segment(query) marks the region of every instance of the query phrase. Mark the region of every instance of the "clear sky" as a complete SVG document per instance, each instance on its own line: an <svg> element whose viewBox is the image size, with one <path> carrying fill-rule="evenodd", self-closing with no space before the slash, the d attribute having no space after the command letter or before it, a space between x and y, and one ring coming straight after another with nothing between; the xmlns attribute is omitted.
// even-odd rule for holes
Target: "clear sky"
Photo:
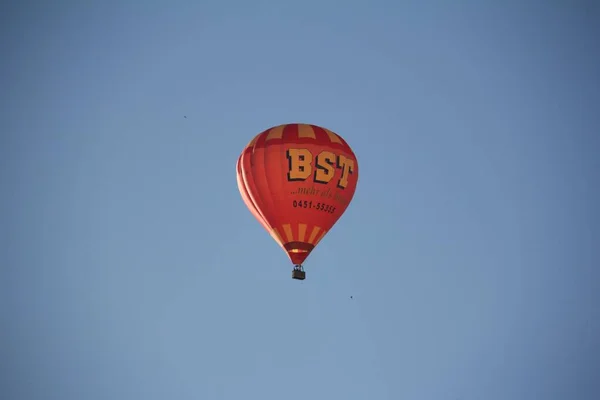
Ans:
<svg viewBox="0 0 600 400"><path fill-rule="evenodd" d="M599 267L600 75L598 3L579 1L301 1L128 1L89 1L3 3L0 13L0 182L0 398L8 400L153 400L157 399L358 400L596 400L600 398L600 278ZM246 209L236 186L235 162L246 143L260 131L288 121L322 125L344 136L357 154L361 174L353 204L306 261L307 281L292 281L290 260Z"/></svg>

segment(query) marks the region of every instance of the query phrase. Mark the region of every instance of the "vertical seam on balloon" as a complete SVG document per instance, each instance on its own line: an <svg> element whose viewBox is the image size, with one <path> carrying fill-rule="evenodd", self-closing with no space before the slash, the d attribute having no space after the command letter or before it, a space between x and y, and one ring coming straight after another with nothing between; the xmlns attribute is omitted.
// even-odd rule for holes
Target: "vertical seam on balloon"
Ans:
<svg viewBox="0 0 600 400"><path fill-rule="evenodd" d="M243 192L243 198L245 194L245 196L250 202L249 206L252 207L251 212L252 214L258 217L261 224L268 232L271 228L258 208L257 208L255 203L251 196L246 183L243 178L243 174L240 170L241 179L239 177ZM253 208L254 214L252 211Z"/></svg>
<svg viewBox="0 0 600 400"><path fill-rule="evenodd" d="M316 134L312 126L308 124L298 124L298 139L305 138L309 138L315 140L316 138Z"/></svg>
<svg viewBox="0 0 600 400"><path fill-rule="evenodd" d="M316 134L316 138L319 143L327 143L328 140L328 136L323 128L315 125L311 125L313 129L313 130Z"/></svg>
<svg viewBox="0 0 600 400"><path fill-rule="evenodd" d="M279 244L285 250L284 246L284 242L282 237L277 228L272 228L270 232L271 235L277 244Z"/></svg>
<svg viewBox="0 0 600 400"><path fill-rule="evenodd" d="M257 202L252 191L247 189L248 194L259 215L262 217L266 224L269 228L273 228L273 227L266 218L260 207L258 207ZM256 187L256 183L254 177L252 169L249 171L242 170L246 173L243 173L242 175L246 188L248 188L248 179L251 179ZM260 193L256 193L256 197L257 195L260 201ZM244 159L247 155L247 153L244 153Z"/></svg>
<svg viewBox="0 0 600 400"><path fill-rule="evenodd" d="M273 139L282 139L283 133L283 125L279 125L281 126L277 126L270 129L265 140L265 142Z"/></svg>
<svg viewBox="0 0 600 400"><path fill-rule="evenodd" d="M279 146L279 155L280 153L279 162L279 169L278 173L279 179L279 187L283 190L287 189L286 183L284 177L286 169L285 167L288 163L287 158L285 154L285 148L284 144L285 140L285 126L282 130L281 140L277 146ZM278 213L277 219L278 224L280 216ZM281 198L277 198L278 202L281 202Z"/></svg>
<svg viewBox="0 0 600 400"><path fill-rule="evenodd" d="M272 198L272 193L271 188L268 177L267 170L267 148L266 139L269 132L265 133L262 150L263 151L262 162L262 171L268 194L267 199L264 203L266 210L271 218L269 218L272 222L274 227L278 222L278 218L272 218L277 215L277 207L274 206L275 204Z"/></svg>
<svg viewBox="0 0 600 400"><path fill-rule="evenodd" d="M305 241L305 239L307 224L301 223L299 223L298 226L298 241L303 242Z"/></svg>
<svg viewBox="0 0 600 400"><path fill-rule="evenodd" d="M259 222L267 229L267 225L266 222L262 216L258 211L252 199L249 195L249 192L243 178L243 173L241 167L241 155L236 164L236 168L238 185L242 198L246 203L246 198L250 202L249 207L251 207L250 211L253 215L257 214L259 218Z"/></svg>
<svg viewBox="0 0 600 400"><path fill-rule="evenodd" d="M289 224L283 224L282 226L288 242L293 242L294 240L294 236L291 227L292 226L288 223Z"/></svg>
<svg viewBox="0 0 600 400"><path fill-rule="evenodd" d="M263 156L257 160L263 162L260 166L264 174L264 179L266 187L267 192L267 196L263 198L262 194L260 197L265 210L263 213L266 220L268 215L268 220L271 222L269 226L275 226L277 222L272 220L273 212L276 212L276 207L274 207L274 202L272 198L272 193L271 188L269 182L267 171L267 138L272 129L267 130L269 131L263 132L262 136L257 139L256 144L258 144L263 138L262 144L262 148ZM256 185L256 178L255 183Z"/></svg>
<svg viewBox="0 0 600 400"><path fill-rule="evenodd" d="M243 178L241 177L242 173L239 167L239 160L236 167L237 173L237 180L238 188L242 197L242 199L246 205L250 209L250 213L255 216L263 227L268 230L264 219L258 212L252 200L248 194L248 189L245 184Z"/></svg>
<svg viewBox="0 0 600 400"><path fill-rule="evenodd" d="M283 241L278 229L277 228L273 228L271 229L272 233L274 233L281 242L283 242Z"/></svg>
<svg viewBox="0 0 600 400"><path fill-rule="evenodd" d="M322 229L318 226L314 226L312 231L309 237L308 242L308 243L313 244L314 244L314 240L316 236L319 232Z"/></svg>
<svg viewBox="0 0 600 400"><path fill-rule="evenodd" d="M341 141L339 136L333 132L325 128L323 128L327 134L331 143L334 143L343 144Z"/></svg>
<svg viewBox="0 0 600 400"><path fill-rule="evenodd" d="M269 208L258 187L254 169L252 169L252 173L250 174L250 178L257 189L255 194L258 199L253 199L257 205L256 207L259 211L266 223L271 229L275 226L267 217L266 211L269 211ZM254 153L257 146L261 138L266 132L257 135L252 148L251 160L252 164L256 164L252 160L254 160ZM262 207L258 207L258 202L260 202ZM268 180L266 180L267 184L268 189ZM263 164L263 171L264 169L264 161ZM264 149L263 151L263 158L264 156Z"/></svg>
<svg viewBox="0 0 600 400"><path fill-rule="evenodd" d="M245 170L247 169L243 168L244 159L249 155L245 151L242 155L242 167L241 165L242 178L246 191L252 203L252 204L256 210L266 223L266 221L261 211L257 205L251 190L249 189L248 180L248 179L252 179L252 173L251 171L247 171ZM251 167L251 158L249 162L250 164ZM247 177L250 176L249 178Z"/></svg>

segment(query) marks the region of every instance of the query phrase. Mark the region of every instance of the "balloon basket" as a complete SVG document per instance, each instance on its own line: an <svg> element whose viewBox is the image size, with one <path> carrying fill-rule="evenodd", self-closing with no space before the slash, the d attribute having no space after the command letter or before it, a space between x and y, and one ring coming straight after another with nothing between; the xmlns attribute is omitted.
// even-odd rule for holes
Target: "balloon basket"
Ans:
<svg viewBox="0 0 600 400"><path fill-rule="evenodd" d="M298 280L303 280L306 278L306 274L304 270L303 271L302 266L295 266L292 272L292 278Z"/></svg>

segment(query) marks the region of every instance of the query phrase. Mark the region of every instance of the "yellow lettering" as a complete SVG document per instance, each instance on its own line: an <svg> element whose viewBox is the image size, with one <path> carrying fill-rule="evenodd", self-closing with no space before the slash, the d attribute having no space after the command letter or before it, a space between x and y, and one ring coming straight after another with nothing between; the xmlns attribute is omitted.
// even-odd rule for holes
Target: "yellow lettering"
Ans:
<svg viewBox="0 0 600 400"><path fill-rule="evenodd" d="M350 174L354 171L354 160L347 158L343 155L339 155L337 159L337 167L342 169L342 173L339 181L337 185L339 188L344 189L348 186L348 178Z"/></svg>
<svg viewBox="0 0 600 400"><path fill-rule="evenodd" d="M313 180L317 183L324 184L328 184L333 178L335 174L336 168L341 169L341 175L337 183L337 187L344 190L348 184L349 177L354 171L355 165L355 161L342 155L337 156L331 152L326 150L320 152L315 158L315 164ZM288 170L287 177L288 181L303 181L311 176L313 168L312 162L313 156L309 149L287 149L286 156L288 160Z"/></svg>
<svg viewBox="0 0 600 400"><path fill-rule="evenodd" d="M289 181L302 181L306 179L311 175L312 169L311 165L312 161L312 155L308 149L287 149L286 155L288 162L289 168L287 176Z"/></svg>
<svg viewBox="0 0 600 400"><path fill-rule="evenodd" d="M314 181L318 183L327 184L333 178L335 171L335 165L336 157L334 153L327 151L322 151L316 158L316 167L314 177Z"/></svg>

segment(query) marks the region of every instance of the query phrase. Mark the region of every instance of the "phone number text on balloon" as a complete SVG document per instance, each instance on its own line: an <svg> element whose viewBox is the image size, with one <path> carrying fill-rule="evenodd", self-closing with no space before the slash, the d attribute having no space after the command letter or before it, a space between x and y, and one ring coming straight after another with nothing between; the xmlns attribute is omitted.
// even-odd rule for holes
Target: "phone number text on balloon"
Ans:
<svg viewBox="0 0 600 400"><path fill-rule="evenodd" d="M302 208L313 209L326 212L329 213L334 213L336 209L336 207L328 204L317 202L309 201L303 200L305 201L300 201L294 200L292 204L294 208Z"/></svg>

